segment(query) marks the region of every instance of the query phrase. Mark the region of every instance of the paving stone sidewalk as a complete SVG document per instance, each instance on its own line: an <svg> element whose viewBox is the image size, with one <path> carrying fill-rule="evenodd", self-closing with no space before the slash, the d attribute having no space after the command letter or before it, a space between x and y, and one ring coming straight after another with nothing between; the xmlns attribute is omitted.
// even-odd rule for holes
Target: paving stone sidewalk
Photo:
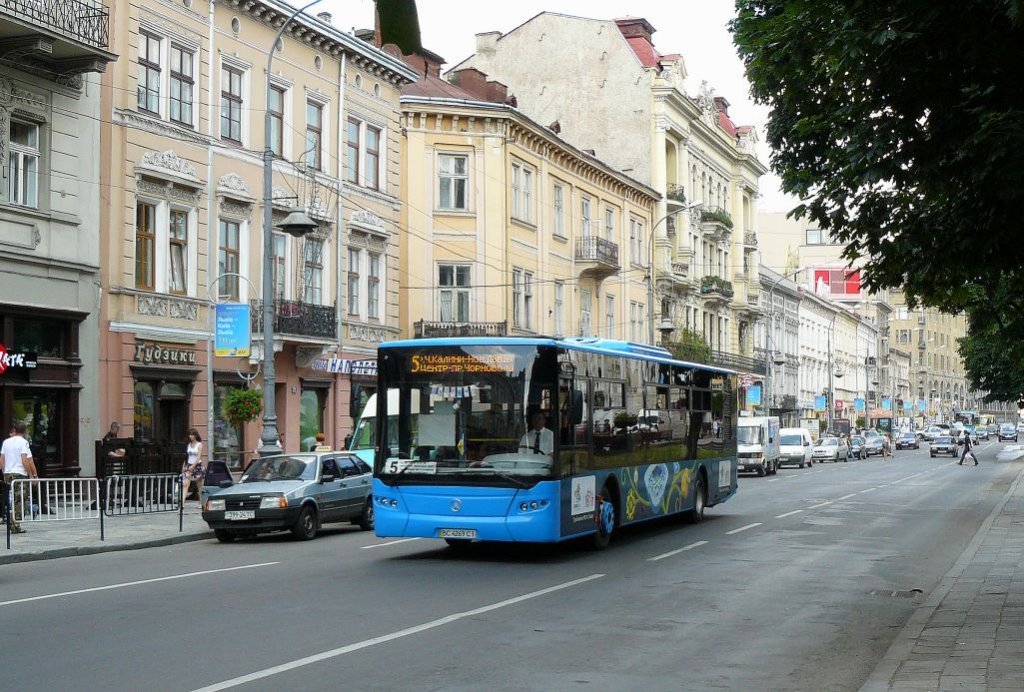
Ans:
<svg viewBox="0 0 1024 692"><path fill-rule="evenodd" d="M862 692L935 690L1024 691L1024 487L1022 470L1002 500L994 509L957 562L910 619L864 686Z"/></svg>
<svg viewBox="0 0 1024 692"><path fill-rule="evenodd" d="M7 526L0 524L0 564L66 557L121 550L137 549L212 538L213 534L201 517L197 502L189 501L186 506L182 520L182 530L179 532L179 516L177 512L157 513L107 517L103 519L104 540L101 540L100 519L78 519L63 521L24 521L22 525L26 533L10 535L11 548L7 549Z"/></svg>

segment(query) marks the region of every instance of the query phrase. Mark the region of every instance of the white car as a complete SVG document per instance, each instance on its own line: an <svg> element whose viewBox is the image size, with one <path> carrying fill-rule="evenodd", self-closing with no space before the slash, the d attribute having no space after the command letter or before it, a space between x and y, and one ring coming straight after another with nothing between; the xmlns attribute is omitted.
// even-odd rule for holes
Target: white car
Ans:
<svg viewBox="0 0 1024 692"><path fill-rule="evenodd" d="M849 458L849 449L845 442L841 439L836 437L821 437L814 446L812 452L812 459L815 461L829 461L836 462L841 461L846 462Z"/></svg>
<svg viewBox="0 0 1024 692"><path fill-rule="evenodd" d="M803 428L781 428L779 432L780 440L780 447L779 466L788 464L797 465L800 469L813 464L812 443L809 432Z"/></svg>

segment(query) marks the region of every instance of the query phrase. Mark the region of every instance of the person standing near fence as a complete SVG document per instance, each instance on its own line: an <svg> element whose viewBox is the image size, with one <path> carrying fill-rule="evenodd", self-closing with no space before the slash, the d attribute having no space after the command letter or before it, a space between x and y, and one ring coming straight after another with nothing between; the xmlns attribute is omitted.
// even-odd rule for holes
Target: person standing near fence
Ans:
<svg viewBox="0 0 1024 692"><path fill-rule="evenodd" d="M196 483L198 499L201 505L203 481L205 477L206 465L203 456L203 444L197 428L191 428L188 433L189 441L186 450L187 456L182 468L182 491L181 500L183 505L189 494L192 482Z"/></svg>
<svg viewBox="0 0 1024 692"><path fill-rule="evenodd" d="M13 485L13 481L28 478L39 478L32 457L30 447L25 435L27 429L24 423L17 423L14 427L15 434L7 438L0 449L0 467L5 483L9 487L14 487L13 504L9 511L10 523L10 529L12 533L24 533L25 531L20 525L23 501L23 484Z"/></svg>

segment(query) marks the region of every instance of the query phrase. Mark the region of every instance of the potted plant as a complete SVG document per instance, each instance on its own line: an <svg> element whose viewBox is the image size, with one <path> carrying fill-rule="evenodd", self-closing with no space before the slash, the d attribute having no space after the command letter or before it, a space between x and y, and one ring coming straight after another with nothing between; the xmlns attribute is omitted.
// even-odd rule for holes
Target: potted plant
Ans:
<svg viewBox="0 0 1024 692"><path fill-rule="evenodd" d="M230 391L225 398L223 404L223 416L233 426L237 427L256 420L263 411L262 392L258 389L246 389L238 388Z"/></svg>

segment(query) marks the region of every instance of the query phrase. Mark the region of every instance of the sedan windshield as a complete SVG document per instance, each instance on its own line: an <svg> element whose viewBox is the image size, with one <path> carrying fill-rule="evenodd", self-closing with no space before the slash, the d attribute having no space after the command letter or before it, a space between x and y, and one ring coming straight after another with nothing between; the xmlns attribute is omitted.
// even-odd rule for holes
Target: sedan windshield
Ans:
<svg viewBox="0 0 1024 692"><path fill-rule="evenodd" d="M833 446L838 446L838 440L834 438L829 438L825 439L818 440L818 447Z"/></svg>
<svg viewBox="0 0 1024 692"><path fill-rule="evenodd" d="M317 467L315 455L282 455L255 460L246 470L240 480L244 483L251 482L293 480L315 480Z"/></svg>
<svg viewBox="0 0 1024 692"><path fill-rule="evenodd" d="M947 436L941 436L936 438L934 442L937 444L952 444L952 438Z"/></svg>

